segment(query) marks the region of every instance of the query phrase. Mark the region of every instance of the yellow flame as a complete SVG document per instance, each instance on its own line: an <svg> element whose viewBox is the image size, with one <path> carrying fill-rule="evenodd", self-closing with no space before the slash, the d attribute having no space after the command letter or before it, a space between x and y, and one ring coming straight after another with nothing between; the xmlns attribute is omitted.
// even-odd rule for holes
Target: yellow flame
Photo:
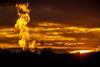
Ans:
<svg viewBox="0 0 100 67"><path fill-rule="evenodd" d="M26 44L27 46L27 42L29 39L29 29L27 25L30 20L30 15L29 17L30 10L28 8L29 4L27 3L23 4L16 4L16 6L18 13L19 18L18 19L15 25L15 28L19 30L20 31L19 36L21 39L20 38L19 43L20 47L25 48Z"/></svg>
<svg viewBox="0 0 100 67"><path fill-rule="evenodd" d="M29 48L35 48L35 46L36 40L33 40L32 43L29 44Z"/></svg>

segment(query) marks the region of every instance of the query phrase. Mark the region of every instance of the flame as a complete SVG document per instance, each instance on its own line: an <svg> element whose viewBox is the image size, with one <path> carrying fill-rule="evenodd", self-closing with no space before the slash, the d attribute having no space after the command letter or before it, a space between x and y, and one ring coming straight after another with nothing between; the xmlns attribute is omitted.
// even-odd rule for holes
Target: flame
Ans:
<svg viewBox="0 0 100 67"><path fill-rule="evenodd" d="M27 41L29 41L29 29L27 25L30 20L30 15L29 17L30 10L28 8L29 4L27 3L23 4L19 3L21 4L16 4L16 6L18 13L19 18L18 19L15 25L15 28L19 30L20 31L19 36L21 39L20 38L19 43L20 47L25 48L27 45Z"/></svg>
<svg viewBox="0 0 100 67"><path fill-rule="evenodd" d="M35 48L36 40L33 40L32 43L29 44L29 48Z"/></svg>

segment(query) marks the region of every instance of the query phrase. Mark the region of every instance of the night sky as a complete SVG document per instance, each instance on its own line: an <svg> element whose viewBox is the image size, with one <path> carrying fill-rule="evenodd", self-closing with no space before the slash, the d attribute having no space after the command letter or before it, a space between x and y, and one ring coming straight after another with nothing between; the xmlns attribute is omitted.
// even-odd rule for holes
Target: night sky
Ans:
<svg viewBox="0 0 100 67"><path fill-rule="evenodd" d="M16 22L17 18L18 18L17 13L17 11L15 5L17 3L21 3L19 2L24 3L28 2L30 3L31 15L30 13L31 19L31 24L34 23L32 24L42 21L47 21L61 23L67 24L67 25L87 27L100 27L100 2L97 0L2 0L4 1L0 1L0 27L5 26L13 27Z"/></svg>

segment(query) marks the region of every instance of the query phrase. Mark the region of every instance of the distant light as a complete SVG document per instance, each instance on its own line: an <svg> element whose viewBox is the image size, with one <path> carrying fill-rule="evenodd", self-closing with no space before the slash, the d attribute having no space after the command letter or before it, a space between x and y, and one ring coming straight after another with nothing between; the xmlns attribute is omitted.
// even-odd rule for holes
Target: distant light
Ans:
<svg viewBox="0 0 100 67"><path fill-rule="evenodd" d="M78 52L83 53L88 53L92 51L88 50L81 50Z"/></svg>
<svg viewBox="0 0 100 67"><path fill-rule="evenodd" d="M72 51L69 53L78 53L83 54L93 52L92 50L75 50L77 51Z"/></svg>

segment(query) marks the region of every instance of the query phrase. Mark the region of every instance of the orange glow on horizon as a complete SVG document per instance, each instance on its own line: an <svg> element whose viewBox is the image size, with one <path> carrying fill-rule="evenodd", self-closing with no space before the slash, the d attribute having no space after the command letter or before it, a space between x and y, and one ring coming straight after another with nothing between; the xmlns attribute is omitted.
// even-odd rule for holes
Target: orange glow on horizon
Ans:
<svg viewBox="0 0 100 67"><path fill-rule="evenodd" d="M94 52L93 50L74 50L76 51L72 51L68 53L74 53L72 54L76 53L83 54Z"/></svg>

